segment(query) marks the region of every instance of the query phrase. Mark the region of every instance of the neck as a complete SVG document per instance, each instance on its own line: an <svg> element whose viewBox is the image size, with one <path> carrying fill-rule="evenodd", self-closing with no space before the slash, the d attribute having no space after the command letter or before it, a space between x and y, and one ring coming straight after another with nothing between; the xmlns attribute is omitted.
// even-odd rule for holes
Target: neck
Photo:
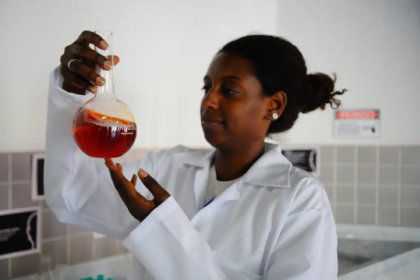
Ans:
<svg viewBox="0 0 420 280"><path fill-rule="evenodd" d="M262 143L256 144L254 143L252 146L246 149L230 150L223 150L217 149L215 155L214 162L218 181L228 181L233 180L242 176L246 173L249 169L261 156L264 152L264 141L260 142Z"/></svg>

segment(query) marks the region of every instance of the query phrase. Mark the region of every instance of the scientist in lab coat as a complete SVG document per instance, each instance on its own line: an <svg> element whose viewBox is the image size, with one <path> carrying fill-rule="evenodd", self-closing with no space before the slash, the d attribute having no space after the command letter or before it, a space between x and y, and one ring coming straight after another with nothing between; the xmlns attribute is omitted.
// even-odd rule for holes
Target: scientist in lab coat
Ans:
<svg viewBox="0 0 420 280"><path fill-rule="evenodd" d="M329 200L321 183L311 175L293 166L282 154L279 146L265 143L266 135L290 130L300 114L341 104L335 97L345 91L334 91L335 80L322 73L308 74L303 56L293 44L279 37L263 35L249 35L228 43L218 52L204 74L202 103L200 107L202 128L206 139L214 150L191 149L181 146L149 153L140 160L119 165L110 160L90 158L77 147L72 135L72 119L79 107L91 98L97 87L104 83L91 67L95 64L109 70L107 59L89 48L89 42L103 49L107 48L106 42L96 34L85 30L76 41L67 47L61 58L61 65L51 74L48 107L45 181L46 201L61 222L120 239L133 256L129 279L134 280L258 280L328 280L337 278L337 240L335 223ZM114 55L114 65L120 61Z"/></svg>

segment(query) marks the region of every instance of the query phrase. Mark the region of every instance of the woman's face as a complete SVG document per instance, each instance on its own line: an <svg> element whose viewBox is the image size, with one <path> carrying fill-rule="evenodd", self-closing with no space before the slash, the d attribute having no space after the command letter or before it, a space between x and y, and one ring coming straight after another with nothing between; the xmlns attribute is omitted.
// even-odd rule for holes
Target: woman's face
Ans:
<svg viewBox="0 0 420 280"><path fill-rule="evenodd" d="M226 53L219 53L214 59L210 65L204 80L204 90L205 94L202 100L201 107L201 114L202 126L206 140L214 147L218 149L232 150L237 149L245 149L256 143L261 143L265 137L271 122L270 115L273 103L271 97L268 97L263 94L261 84L253 74L250 61L238 55Z"/></svg>

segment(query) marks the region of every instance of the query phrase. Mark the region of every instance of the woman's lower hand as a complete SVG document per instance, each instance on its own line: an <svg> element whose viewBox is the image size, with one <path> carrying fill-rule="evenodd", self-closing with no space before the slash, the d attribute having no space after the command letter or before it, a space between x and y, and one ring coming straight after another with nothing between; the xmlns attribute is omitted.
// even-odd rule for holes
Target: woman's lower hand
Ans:
<svg viewBox="0 0 420 280"><path fill-rule="evenodd" d="M115 165L111 159L105 159L105 164L108 168L114 185L124 203L133 217L142 222L150 213L167 199L170 197L170 194L155 181L148 173L141 169L138 172L138 176L146 188L151 192L154 197L152 200L147 200L146 198L136 191L135 186L137 181L137 177L134 173L130 181L124 177L122 167L119 163Z"/></svg>

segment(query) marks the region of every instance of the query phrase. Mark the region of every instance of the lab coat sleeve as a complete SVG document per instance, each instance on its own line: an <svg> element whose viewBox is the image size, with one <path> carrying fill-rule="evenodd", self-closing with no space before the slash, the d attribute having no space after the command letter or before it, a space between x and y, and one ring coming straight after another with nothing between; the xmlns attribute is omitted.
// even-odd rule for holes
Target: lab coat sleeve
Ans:
<svg viewBox="0 0 420 280"><path fill-rule="evenodd" d="M337 239L335 223L330 209L311 209L295 213L289 216L276 245L276 247L270 259L268 269L266 275L266 279L292 280L310 280L315 279L330 280L337 279L337 272L338 267L337 262Z"/></svg>
<svg viewBox="0 0 420 280"><path fill-rule="evenodd" d="M81 228L122 239L126 238L130 232L138 226L139 222L131 216L114 187L108 170L104 164L104 160L91 158L86 155L77 147L72 134L72 124L74 115L80 106L93 97L92 93L85 96L68 93L61 88L61 77L58 67L50 76L48 104L44 179L45 197L48 205L61 222L71 224ZM158 153L150 153L139 161L128 163L123 165L124 174L127 178L131 178L132 174L137 174L138 168L143 168L151 174L155 174ZM148 191L138 181L137 188L140 193L147 195Z"/></svg>

